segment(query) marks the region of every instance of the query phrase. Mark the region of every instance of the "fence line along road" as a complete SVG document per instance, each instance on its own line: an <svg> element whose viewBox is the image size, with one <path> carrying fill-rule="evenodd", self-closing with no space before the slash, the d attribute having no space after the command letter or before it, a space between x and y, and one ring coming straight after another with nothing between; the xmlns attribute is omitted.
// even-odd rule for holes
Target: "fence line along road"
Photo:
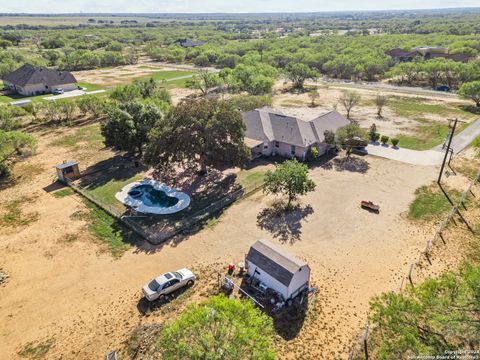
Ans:
<svg viewBox="0 0 480 360"><path fill-rule="evenodd" d="M427 259L428 264L432 265L429 253L433 246L441 240L442 244L446 246L446 243L442 233L452 221L456 226L455 215L461 206L465 207L465 203L469 195L474 196L472 190L476 183L480 182L480 169L470 183L467 189L462 194L457 204L454 204L449 211L446 217L439 225L432 240L426 240L424 251L421 251L417 260L409 265L409 269L406 276L403 278L399 288L391 291L395 293L402 293L406 278L410 286L414 287L413 273L417 266L421 263L423 258ZM357 338L351 348L348 358L348 360L369 360L368 346L369 332L369 326L367 323L365 327L357 336Z"/></svg>

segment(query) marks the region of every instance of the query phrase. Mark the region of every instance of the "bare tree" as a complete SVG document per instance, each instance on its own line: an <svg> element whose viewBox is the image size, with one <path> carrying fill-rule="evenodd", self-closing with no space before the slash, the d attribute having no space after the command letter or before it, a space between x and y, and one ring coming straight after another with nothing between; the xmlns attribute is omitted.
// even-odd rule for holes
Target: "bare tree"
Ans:
<svg viewBox="0 0 480 360"><path fill-rule="evenodd" d="M382 111L384 107L388 102L388 97L383 95L377 95L376 100L375 98L375 103L377 107L377 114L379 118L382 118Z"/></svg>
<svg viewBox="0 0 480 360"><path fill-rule="evenodd" d="M320 96L320 95L317 89L314 89L308 93L308 95L311 101L311 107L316 107L316 100L318 100Z"/></svg>
<svg viewBox="0 0 480 360"><path fill-rule="evenodd" d="M361 98L359 94L357 92L353 91L344 91L339 99L339 101L343 106L345 109L347 113L347 119L350 119L350 113L353 108L359 103Z"/></svg>

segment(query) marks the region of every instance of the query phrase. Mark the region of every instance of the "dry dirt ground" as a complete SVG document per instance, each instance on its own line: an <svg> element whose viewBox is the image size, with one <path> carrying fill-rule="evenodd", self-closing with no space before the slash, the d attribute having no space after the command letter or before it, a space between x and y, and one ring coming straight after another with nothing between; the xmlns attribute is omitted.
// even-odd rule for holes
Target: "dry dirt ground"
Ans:
<svg viewBox="0 0 480 360"><path fill-rule="evenodd" d="M441 95L416 95L402 94L386 91L380 91L350 87L344 88L339 85L312 83L308 86L316 86L320 96L314 108L310 106L311 102L308 93L294 94L284 91L291 85L280 82L276 83L272 107L277 110L287 115L294 116L307 121L335 109L345 116L345 110L339 101L343 91L354 91L360 94L361 98L359 106L352 108L351 119L359 122L362 127L368 128L372 123L376 124L378 131L391 137L401 134L415 134L415 129L423 124L415 119L422 118L428 121L435 121L446 124L446 119L444 115L434 113L418 114L414 116L402 116L396 113L388 104L384 107L381 118L377 118L377 109L374 101L377 95L384 95L390 97L395 96L406 99L410 98L413 100L421 98L422 104L433 105L441 105L452 108L461 105L468 105L469 102L457 98L445 97ZM458 119L469 122L479 117L478 116L463 114ZM452 112L449 117L459 116Z"/></svg>
<svg viewBox="0 0 480 360"><path fill-rule="evenodd" d="M39 138L38 154L19 165L19 171L24 173L18 184L0 192L2 204L17 199L24 199L23 212L33 214L34 222L15 228L0 228L0 268L10 275L7 282L0 289L0 353L3 359L18 359L21 351L39 345L50 346L45 359L99 359L109 350L123 347L123 342L137 325L169 320L168 312L154 312L146 318L138 309L141 298L140 288L150 279L159 273L185 266L200 268L215 266L221 268L231 261L240 261L252 243L260 238L270 239L308 262L312 269L313 279L319 290L317 307L295 339L280 342L279 358L335 359L346 353L351 339L365 321L370 296L394 289L405 273L407 264L416 256L433 229L415 225L405 219L405 213L417 187L432 181L436 174L436 168L413 166L370 157L356 158L348 164L342 163L342 157L310 171L317 186L316 191L303 198L300 209L289 216L286 222L265 210L272 204L273 198L260 193L236 203L223 213L215 225L187 238L177 240L156 248L140 242L116 261L90 235L78 213L87 211L78 196L56 198L44 190L54 179L53 165L73 156L72 151L51 144L72 130L58 130L36 134ZM81 148L84 166L112 155L108 150ZM381 204L381 212L377 216L359 208L361 199L369 199ZM298 350L308 348L300 357Z"/></svg>

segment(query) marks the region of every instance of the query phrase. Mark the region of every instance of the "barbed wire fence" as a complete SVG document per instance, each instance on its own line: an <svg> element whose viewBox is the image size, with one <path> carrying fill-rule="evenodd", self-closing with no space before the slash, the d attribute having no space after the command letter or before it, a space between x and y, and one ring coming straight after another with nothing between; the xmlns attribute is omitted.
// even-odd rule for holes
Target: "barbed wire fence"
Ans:
<svg viewBox="0 0 480 360"><path fill-rule="evenodd" d="M446 217L438 226L432 239L425 242L425 247L420 253L418 259L409 265L407 275L403 277L399 287L391 291L395 293L401 293L405 287L409 285L414 287L415 283L413 275L415 269L419 268L423 261L426 260L429 265L432 265L431 255L431 251L440 241L443 246L447 244L443 233L452 222L457 227L457 220L455 220L455 215L459 215L460 222L464 221L459 212L460 207L466 208L465 204L469 196L474 196L473 188L480 180L480 168L475 177L473 178L468 187L462 194L458 202L451 207ZM348 360L369 360L369 348L368 344L370 332L370 326L368 322L357 336L353 344L349 353ZM472 232L472 229L467 225L468 229ZM405 283L407 279L408 284Z"/></svg>

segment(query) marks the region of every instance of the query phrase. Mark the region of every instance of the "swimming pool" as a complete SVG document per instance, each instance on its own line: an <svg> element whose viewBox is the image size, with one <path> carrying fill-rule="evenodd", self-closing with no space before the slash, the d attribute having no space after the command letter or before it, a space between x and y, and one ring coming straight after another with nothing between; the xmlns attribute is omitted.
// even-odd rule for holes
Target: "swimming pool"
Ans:
<svg viewBox="0 0 480 360"><path fill-rule="evenodd" d="M128 195L138 200L142 201L145 205L149 206L153 206L166 208L171 207L177 204L179 200L177 197L170 196L165 193L165 191L155 189L150 183L145 185L140 185L135 187L129 191Z"/></svg>
<svg viewBox="0 0 480 360"><path fill-rule="evenodd" d="M131 183L126 186L114 196L121 202L139 212L157 214L170 214L178 212L188 207L190 203L190 197L186 194L175 190L162 183L152 179L144 179L143 181Z"/></svg>

